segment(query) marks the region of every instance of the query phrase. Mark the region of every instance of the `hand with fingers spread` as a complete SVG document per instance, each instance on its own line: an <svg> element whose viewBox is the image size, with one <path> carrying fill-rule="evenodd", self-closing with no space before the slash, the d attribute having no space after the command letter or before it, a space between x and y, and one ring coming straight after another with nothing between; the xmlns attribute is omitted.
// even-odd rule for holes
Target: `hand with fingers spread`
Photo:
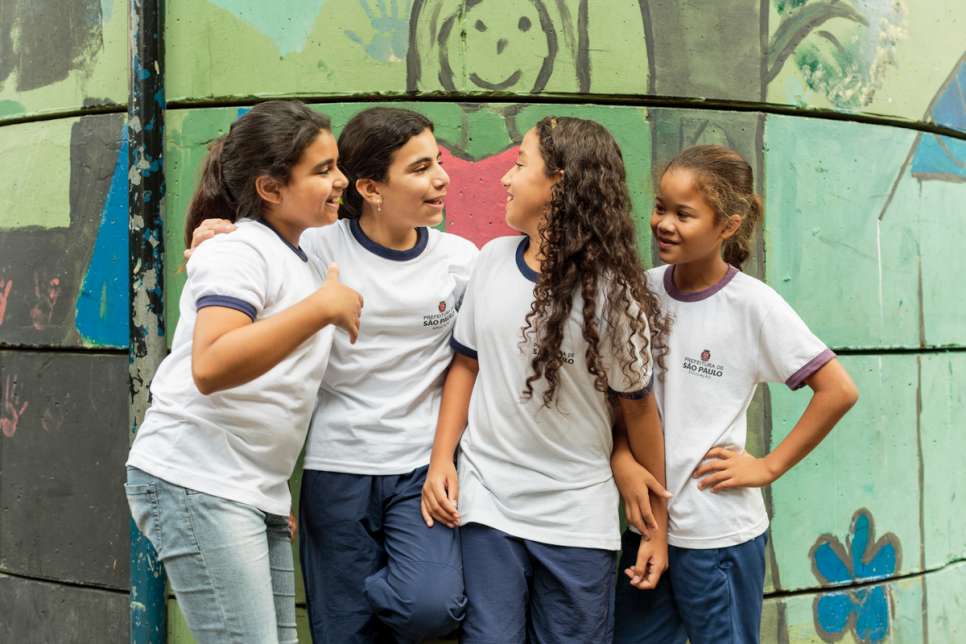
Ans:
<svg viewBox="0 0 966 644"><path fill-rule="evenodd" d="M701 490L710 489L715 492L741 487L762 487L770 484L778 477L765 458L757 458L740 449L719 446L713 448L706 453L699 467L694 470L693 477L700 480L698 485Z"/></svg>
<svg viewBox="0 0 966 644"><path fill-rule="evenodd" d="M457 471L451 459L444 462L431 462L422 491L421 506L421 514L428 527L433 527L434 521L438 521L450 528L456 528L459 524L458 501L459 485Z"/></svg>
<svg viewBox="0 0 966 644"><path fill-rule="evenodd" d="M363 307L363 298L359 293L340 282L340 272L337 264L331 262L327 268L325 281L315 294L325 311L328 322L341 328L349 334L351 343L355 343L359 333L361 312Z"/></svg>
<svg viewBox="0 0 966 644"><path fill-rule="evenodd" d="M236 228L234 223L226 219L206 219L193 230L191 246L184 251L184 257L186 261L188 260L195 249L202 243L218 234L233 232Z"/></svg>
<svg viewBox="0 0 966 644"><path fill-rule="evenodd" d="M653 537L642 536L635 565L625 569L624 573L630 580L630 584L640 590L655 589L661 577L668 567L668 546L666 538L663 533L656 533Z"/></svg>
<svg viewBox="0 0 966 644"><path fill-rule="evenodd" d="M643 535L651 535L659 527L652 508L651 495L666 500L671 497L671 493L643 466L636 461L628 450L619 451L615 450L612 460L612 469L617 486L622 498L627 522Z"/></svg>

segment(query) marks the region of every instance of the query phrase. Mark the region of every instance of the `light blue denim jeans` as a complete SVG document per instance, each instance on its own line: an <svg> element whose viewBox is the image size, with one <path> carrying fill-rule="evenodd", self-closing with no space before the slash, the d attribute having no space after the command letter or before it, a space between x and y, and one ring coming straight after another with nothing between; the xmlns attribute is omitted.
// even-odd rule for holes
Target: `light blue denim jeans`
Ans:
<svg viewBox="0 0 966 644"><path fill-rule="evenodd" d="M155 547L188 625L199 644L244 643L297 643L294 566L287 517L265 513L252 506L209 495L169 483L130 466L127 471L126 495L136 525Z"/></svg>

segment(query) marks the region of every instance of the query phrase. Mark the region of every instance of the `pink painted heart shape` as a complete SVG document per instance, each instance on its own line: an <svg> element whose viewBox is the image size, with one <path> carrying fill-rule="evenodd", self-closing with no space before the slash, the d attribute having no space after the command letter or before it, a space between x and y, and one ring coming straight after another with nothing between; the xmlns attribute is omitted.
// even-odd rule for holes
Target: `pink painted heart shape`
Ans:
<svg viewBox="0 0 966 644"><path fill-rule="evenodd" d="M495 155L476 161L469 161L456 156L443 146L440 146L443 165L451 180L446 200L446 231L468 239L480 247L489 240L499 236L521 234L505 224L506 193L499 180L515 161L518 148L514 146Z"/></svg>

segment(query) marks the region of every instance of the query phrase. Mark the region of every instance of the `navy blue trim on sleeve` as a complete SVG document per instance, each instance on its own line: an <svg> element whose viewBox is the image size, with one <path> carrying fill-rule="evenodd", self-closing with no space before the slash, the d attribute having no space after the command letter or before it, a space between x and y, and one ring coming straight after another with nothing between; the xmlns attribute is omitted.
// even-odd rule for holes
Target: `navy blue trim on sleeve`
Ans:
<svg viewBox="0 0 966 644"><path fill-rule="evenodd" d="M640 400L646 397L652 391L653 377L645 387L637 391L623 392L619 392L609 387L608 390L611 395L621 398L633 400Z"/></svg>
<svg viewBox="0 0 966 644"><path fill-rule="evenodd" d="M470 358L474 360L478 360L478 355L477 351L465 346L457 341L454 337L450 337L450 346L455 352Z"/></svg>
<svg viewBox="0 0 966 644"><path fill-rule="evenodd" d="M403 250L392 249L382 245L369 238L363 230L357 218L351 218L349 222L350 231L357 242L370 252L386 259L397 261L404 261L413 259L419 256L427 247L429 234L426 227L416 227L417 239L413 247Z"/></svg>
<svg viewBox="0 0 966 644"><path fill-rule="evenodd" d="M196 301L196 311L208 307L219 307L232 309L241 312L246 315L254 322L257 314L256 308L252 305L240 299L229 296L215 295L208 295L200 298Z"/></svg>

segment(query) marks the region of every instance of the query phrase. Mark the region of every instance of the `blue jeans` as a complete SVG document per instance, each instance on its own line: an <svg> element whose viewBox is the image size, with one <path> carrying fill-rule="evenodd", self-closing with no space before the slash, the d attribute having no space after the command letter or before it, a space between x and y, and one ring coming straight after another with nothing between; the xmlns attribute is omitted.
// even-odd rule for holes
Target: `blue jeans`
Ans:
<svg viewBox="0 0 966 644"><path fill-rule="evenodd" d="M132 515L137 526L155 547L188 625L199 644L250 642L254 644L297 642L294 569L287 517L268 514L248 505L205 494L166 482L135 468L128 467L125 489Z"/></svg>
<svg viewBox="0 0 966 644"><path fill-rule="evenodd" d="M629 530L624 533L616 602L615 644L683 644L687 639L693 644L755 644L759 643L765 568L766 533L739 545L713 549L694 549L669 546L669 566L655 589L643 591L632 587L622 570L634 564L641 537Z"/></svg>
<svg viewBox="0 0 966 644"><path fill-rule="evenodd" d="M316 644L372 644L386 642L407 644L446 635L458 627L466 608L458 531L437 523L429 529L420 517L420 495L428 468L424 466L408 474L375 476L307 470L303 472L299 521L300 552L313 640Z"/></svg>

